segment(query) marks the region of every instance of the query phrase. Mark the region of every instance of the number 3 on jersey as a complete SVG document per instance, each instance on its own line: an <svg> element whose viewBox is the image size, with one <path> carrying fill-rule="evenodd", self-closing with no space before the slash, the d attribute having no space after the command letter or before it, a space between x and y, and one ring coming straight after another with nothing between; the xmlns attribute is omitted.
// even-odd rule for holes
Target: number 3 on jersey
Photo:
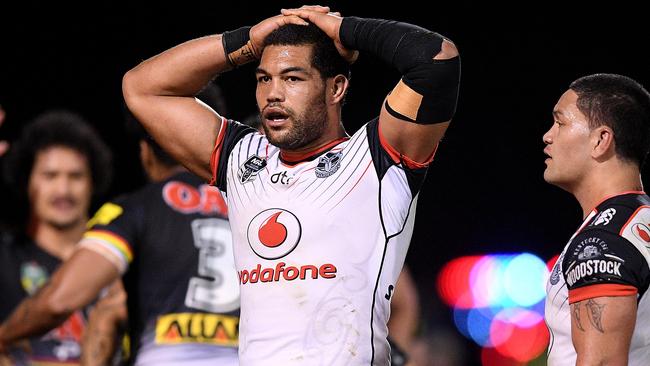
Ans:
<svg viewBox="0 0 650 366"><path fill-rule="evenodd" d="M231 233L229 224L226 220L215 218L197 219L192 221L192 228L194 244L199 250L199 262L198 275L210 278L194 277L190 279L185 301L185 306L216 313L225 313L239 309L239 285L234 263Z"/></svg>

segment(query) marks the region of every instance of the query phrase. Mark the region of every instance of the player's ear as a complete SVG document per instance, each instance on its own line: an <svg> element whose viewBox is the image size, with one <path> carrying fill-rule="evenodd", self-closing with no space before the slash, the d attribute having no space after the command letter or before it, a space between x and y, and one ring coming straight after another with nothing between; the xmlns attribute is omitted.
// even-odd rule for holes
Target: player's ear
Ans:
<svg viewBox="0 0 650 366"><path fill-rule="evenodd" d="M334 104L341 103L345 97L347 90L349 86L349 82L348 78L341 74L327 80L327 89L328 99L330 104Z"/></svg>
<svg viewBox="0 0 650 366"><path fill-rule="evenodd" d="M606 126L598 126L592 130L591 135L592 146L593 146L592 152L592 156L597 160L605 160L615 154L615 146L614 135L613 131L610 127Z"/></svg>

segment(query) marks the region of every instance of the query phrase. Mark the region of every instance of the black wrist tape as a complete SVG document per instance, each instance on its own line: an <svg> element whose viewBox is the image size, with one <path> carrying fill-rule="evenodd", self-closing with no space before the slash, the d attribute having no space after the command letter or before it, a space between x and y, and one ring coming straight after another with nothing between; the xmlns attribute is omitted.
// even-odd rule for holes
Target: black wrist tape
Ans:
<svg viewBox="0 0 650 366"><path fill-rule="evenodd" d="M245 26L232 31L227 31L222 34L222 44L229 63L234 67L242 65L253 60L257 59L257 53L250 40L250 26Z"/></svg>

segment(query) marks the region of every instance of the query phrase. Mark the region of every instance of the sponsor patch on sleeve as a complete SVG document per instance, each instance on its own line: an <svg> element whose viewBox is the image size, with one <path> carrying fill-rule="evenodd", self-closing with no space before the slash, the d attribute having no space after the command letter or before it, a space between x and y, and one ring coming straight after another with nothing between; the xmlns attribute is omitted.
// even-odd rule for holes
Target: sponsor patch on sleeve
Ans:
<svg viewBox="0 0 650 366"><path fill-rule="evenodd" d="M568 255L569 265L565 267L564 272L567 284L570 289L577 286L593 283L609 282L613 279L622 279L623 275L621 271L621 266L625 264L625 260L614 253L603 238L596 236L589 236L578 239L578 242Z"/></svg>

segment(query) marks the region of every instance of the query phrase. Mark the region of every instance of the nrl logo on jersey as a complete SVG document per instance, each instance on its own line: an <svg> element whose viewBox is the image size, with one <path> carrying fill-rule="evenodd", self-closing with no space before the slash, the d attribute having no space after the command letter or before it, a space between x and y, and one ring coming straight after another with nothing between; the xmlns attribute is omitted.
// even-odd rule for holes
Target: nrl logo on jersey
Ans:
<svg viewBox="0 0 650 366"><path fill-rule="evenodd" d="M266 167L267 163L266 159L265 159L255 155L248 158L240 167L238 173L239 182L243 184L247 182L254 180L258 173L260 171Z"/></svg>
<svg viewBox="0 0 650 366"><path fill-rule="evenodd" d="M315 169L315 173L318 178L324 178L328 177L332 175L339 169L342 158L342 152L329 152L321 157Z"/></svg>

